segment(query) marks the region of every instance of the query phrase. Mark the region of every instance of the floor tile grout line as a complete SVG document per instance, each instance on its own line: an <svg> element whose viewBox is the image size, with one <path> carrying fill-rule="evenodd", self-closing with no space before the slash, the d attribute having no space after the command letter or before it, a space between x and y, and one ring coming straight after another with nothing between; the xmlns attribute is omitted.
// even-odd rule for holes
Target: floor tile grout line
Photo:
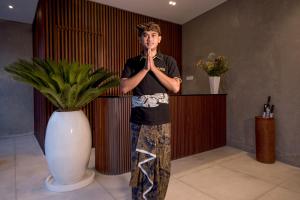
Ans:
<svg viewBox="0 0 300 200"><path fill-rule="evenodd" d="M97 181L96 180L96 179L93 181L97 183L95 184L97 184L103 188L112 198L113 200L117 200L112 194L112 193L105 188L102 184Z"/></svg>
<svg viewBox="0 0 300 200"><path fill-rule="evenodd" d="M250 153L245 151L239 150L241 151L233 155L230 155L226 158L221 158L220 160L212 161L215 162L222 162L231 160L242 156L248 153ZM207 151L203 152L190 156L191 158L198 159L202 159L197 157L197 156L201 154L201 156L206 157L208 156L204 154L209 152L211 154L217 153L215 152L217 151L213 152L210 152L213 151L215 150L211 150L211 151ZM183 157L183 159L187 158L189 157ZM221 151L220 149L219 151Z"/></svg>
<svg viewBox="0 0 300 200"><path fill-rule="evenodd" d="M264 195L273 190L277 187L281 187L280 186L281 183L273 184L264 180L261 179L257 177L247 173L244 173L240 171L228 168L229 167L222 166L218 164L217 164L213 166L217 166L225 169L230 170L237 173L247 175L255 179L257 179L264 182L272 185L272 187L265 192L260 195L254 199L252 200L258 200L258 198L262 197ZM175 177L177 180L186 185L209 196L212 197L214 197L209 194L208 194L205 192L197 188L192 185L182 181L182 180L179 179ZM215 197L213 198L217 200L217 198ZM211 167L213 167L212 165ZM207 169L206 167L205 169Z"/></svg>
<svg viewBox="0 0 300 200"><path fill-rule="evenodd" d="M223 158L218 161L215 161L217 165L218 164L224 162L226 162L231 161L235 159L239 159L241 157L245 155L245 153L248 153L246 152L241 152L236 155L233 155L228 158Z"/></svg>
<svg viewBox="0 0 300 200"><path fill-rule="evenodd" d="M198 172L205 169L218 165L223 162L230 161L237 158L241 157L244 154L239 154L241 155L235 155L232 157L227 159L227 158L222 159L218 161L213 161L210 163L205 163L202 165L208 165L208 166L201 168L201 166L196 167L195 169L190 171L183 175L176 177L177 178L181 178L187 175ZM174 174L173 176L175 177ZM200 169L197 169L198 168Z"/></svg>
<svg viewBox="0 0 300 200"><path fill-rule="evenodd" d="M28 132L26 133L25 133L13 135L0 136L0 140L4 139L17 138L27 136L32 135L35 133L33 132Z"/></svg>
<svg viewBox="0 0 300 200"><path fill-rule="evenodd" d="M299 193L300 194L299 192L296 192L292 190L290 190L287 188L281 186L287 179L288 181L288 178L284 178L280 183L275 183L275 184L268 181L264 179L262 179L249 173L240 171L238 170L232 169L228 167L220 165L218 166L235 172L250 176L251 177L259 180L266 183L273 185L275 187L272 187L269 191L268 190L265 194L276 188L276 187L283 188L291 192ZM257 198L253 199L256 200L257 200Z"/></svg>
<svg viewBox="0 0 300 200"><path fill-rule="evenodd" d="M299 194L300 194L300 192L292 190L288 189L290 188L284 187L282 185L280 185L284 183L281 183L281 184L277 186L278 187L289 191L292 192Z"/></svg>
<svg viewBox="0 0 300 200"><path fill-rule="evenodd" d="M259 198L263 197L263 196L272 191L278 187L278 185L274 185L274 187L272 187L268 190L254 198L253 200L259 200Z"/></svg>
<svg viewBox="0 0 300 200"><path fill-rule="evenodd" d="M196 169L190 171L183 175L177 177L175 178L179 179L185 176L189 175L193 173L199 172L203 170L214 166L216 164L211 164L213 165L206 166L202 168L199 167L199 169L196 168ZM176 177L173 175L172 175L172 176Z"/></svg>
<svg viewBox="0 0 300 200"><path fill-rule="evenodd" d="M220 165L217 166L234 172L237 173L249 176L255 179L257 179L266 183L276 186L278 184L271 183L265 180L251 174L246 172L244 172L234 169L224 166Z"/></svg>
<svg viewBox="0 0 300 200"><path fill-rule="evenodd" d="M218 200L218 198L206 193L206 192L203 191L197 188L193 187L193 185L191 185L180 180L179 180L180 182L190 187L195 189L196 190L201 192L209 196L210 197L211 197L216 200ZM253 199L254 200L259 200L259 198L260 198L266 194L273 190L277 187L279 186L277 185L273 185L272 187L264 192Z"/></svg>
<svg viewBox="0 0 300 200"><path fill-rule="evenodd" d="M273 183L264 179L258 177L252 174L238 170L227 167L222 165L218 165L218 166L228 170L232 170L231 171L246 175L259 180L269 184L271 184L275 186L280 186L280 184L281 184L289 178L286 178L279 183Z"/></svg>
<svg viewBox="0 0 300 200"><path fill-rule="evenodd" d="M199 189L194 187L194 186L184 182L181 180L176 178L177 180L178 181L183 184L190 188L191 188L206 195L215 200L219 200L217 198L201 190L199 190Z"/></svg>

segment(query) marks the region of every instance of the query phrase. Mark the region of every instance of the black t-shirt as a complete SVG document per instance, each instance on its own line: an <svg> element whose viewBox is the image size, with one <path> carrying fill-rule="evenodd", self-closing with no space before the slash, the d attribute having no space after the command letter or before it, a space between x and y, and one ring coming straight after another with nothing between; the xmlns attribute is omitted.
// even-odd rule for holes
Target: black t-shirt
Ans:
<svg viewBox="0 0 300 200"><path fill-rule="evenodd" d="M162 85L153 72L149 71L145 76L141 82L133 90L132 104L131 117L131 122L139 124L152 125L157 125L166 123L170 122L170 118L168 98L167 89ZM154 59L154 63L156 67L157 67L169 77L176 77L180 78L179 71L176 62L174 58L160 53L157 53ZM132 58L128 59L125 65L124 69L122 73L121 78L130 78L136 74L145 67L146 61L146 57L142 55Z"/></svg>

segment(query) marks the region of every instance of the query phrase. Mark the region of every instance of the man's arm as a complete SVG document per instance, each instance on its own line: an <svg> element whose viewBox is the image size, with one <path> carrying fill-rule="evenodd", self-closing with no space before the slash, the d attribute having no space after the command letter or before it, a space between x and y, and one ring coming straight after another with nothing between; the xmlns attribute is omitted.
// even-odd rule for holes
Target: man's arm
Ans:
<svg viewBox="0 0 300 200"><path fill-rule="evenodd" d="M173 78L169 77L158 69L154 64L152 67L151 65L151 70L155 75L158 79L166 88L174 93L177 93L180 89L180 80L177 78Z"/></svg>
<svg viewBox="0 0 300 200"><path fill-rule="evenodd" d="M126 93L130 91L136 87L142 80L148 72L150 70L147 68L143 68L145 69L140 70L137 74L129 78L122 78L120 82L120 89L121 93L125 94Z"/></svg>
<svg viewBox="0 0 300 200"><path fill-rule="evenodd" d="M147 66L150 66L150 69L155 75L158 79L166 88L174 93L177 93L180 89L180 84L181 82L179 78L172 78L168 76L162 72L155 66L153 58L151 57L151 53L149 50L148 53Z"/></svg>

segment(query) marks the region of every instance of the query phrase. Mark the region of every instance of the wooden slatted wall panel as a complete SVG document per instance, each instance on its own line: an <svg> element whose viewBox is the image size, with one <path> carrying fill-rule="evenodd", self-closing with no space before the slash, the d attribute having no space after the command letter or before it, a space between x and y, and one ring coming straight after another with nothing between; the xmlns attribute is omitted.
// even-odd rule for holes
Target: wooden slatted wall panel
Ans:
<svg viewBox="0 0 300 200"><path fill-rule="evenodd" d="M130 116L129 112L131 105L131 98L125 97L117 98L104 97L96 99L95 111L100 114L99 120L95 122L95 127L97 132L96 137L95 166L98 171L102 173L107 174L114 175L127 172L130 167L130 133L129 120Z"/></svg>
<svg viewBox="0 0 300 200"><path fill-rule="evenodd" d="M138 55L141 50L137 38L136 25L143 22L154 21L161 25L163 39L160 46L162 52L172 56L177 60L178 65L181 71L181 26L176 24L133 13L86 0L40 0L38 6L34 24L33 23L34 37L34 57L51 58L57 60L65 59L65 60L91 64L96 68L104 67L120 75L124 64L127 58ZM52 105L43 97L37 92L35 92L35 132L42 147L44 146L44 140L46 125L49 118L54 109ZM83 109L91 122L95 121L94 117L98 117L98 113L94 113L95 105L94 101ZM105 95L120 95L118 88L108 90ZM91 123L93 138L95 137L95 125Z"/></svg>
<svg viewBox="0 0 300 200"><path fill-rule="evenodd" d="M226 95L204 95L196 96L190 95L192 96L171 96L170 101L171 120L172 126L171 125L172 139L172 159L176 159L197 153L223 146L226 144Z"/></svg>

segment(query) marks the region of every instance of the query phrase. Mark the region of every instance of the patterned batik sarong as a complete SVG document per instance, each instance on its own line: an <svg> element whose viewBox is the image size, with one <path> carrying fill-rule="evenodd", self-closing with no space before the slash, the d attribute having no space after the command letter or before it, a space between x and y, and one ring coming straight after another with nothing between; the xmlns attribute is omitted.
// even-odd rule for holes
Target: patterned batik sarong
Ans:
<svg viewBox="0 0 300 200"><path fill-rule="evenodd" d="M132 188L132 200L164 200L167 190L170 176L171 159L170 132L170 123L159 125L140 125L131 123L131 169L132 167L130 185Z"/></svg>

